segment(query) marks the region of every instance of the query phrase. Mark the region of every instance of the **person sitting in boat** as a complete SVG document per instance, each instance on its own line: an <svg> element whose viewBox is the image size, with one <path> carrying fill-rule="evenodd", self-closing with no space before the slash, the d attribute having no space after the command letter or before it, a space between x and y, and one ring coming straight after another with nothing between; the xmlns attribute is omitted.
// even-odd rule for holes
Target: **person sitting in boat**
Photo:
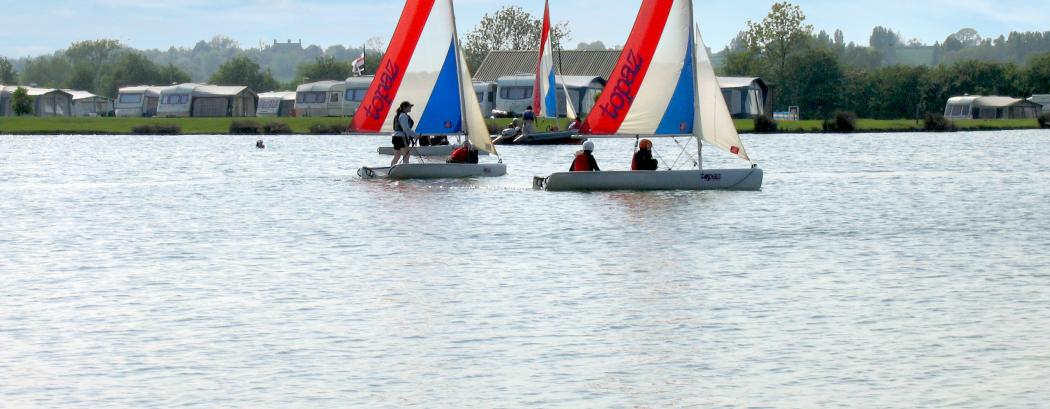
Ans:
<svg viewBox="0 0 1050 409"><path fill-rule="evenodd" d="M652 157L652 142L648 139L642 139L639 144L639 149L633 156L631 168L632 171L646 170L651 171L657 170L658 166L658 161Z"/></svg>
<svg viewBox="0 0 1050 409"><path fill-rule="evenodd" d="M528 106L522 116L523 123L522 130L522 135L530 135L535 133L535 124L536 116L533 110L532 106Z"/></svg>
<svg viewBox="0 0 1050 409"><path fill-rule="evenodd" d="M454 150L446 162L453 164L477 164L479 161L478 152L468 141Z"/></svg>
<svg viewBox="0 0 1050 409"><path fill-rule="evenodd" d="M502 136L511 137L517 136L521 131L521 129L518 124L518 119L513 119L504 130L500 131Z"/></svg>
<svg viewBox="0 0 1050 409"><path fill-rule="evenodd" d="M411 142L420 136L414 130L414 120L409 115L414 105L407 101L403 101L400 105L396 112L393 126L395 131L392 138L392 141L395 151L391 166L395 166L401 159L405 165L409 163Z"/></svg>
<svg viewBox="0 0 1050 409"><path fill-rule="evenodd" d="M592 141L588 141L583 144L583 149L577 152L574 160L570 168L570 171L574 172L601 171L592 153L594 149L594 145Z"/></svg>
<svg viewBox="0 0 1050 409"><path fill-rule="evenodd" d="M581 128L582 124L582 121L577 117L568 125L567 130L570 131L577 131Z"/></svg>

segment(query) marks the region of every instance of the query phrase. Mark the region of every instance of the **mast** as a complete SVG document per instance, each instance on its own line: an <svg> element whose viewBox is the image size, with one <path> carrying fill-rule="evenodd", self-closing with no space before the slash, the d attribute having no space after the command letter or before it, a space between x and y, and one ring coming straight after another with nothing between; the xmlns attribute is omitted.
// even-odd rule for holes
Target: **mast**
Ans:
<svg viewBox="0 0 1050 409"><path fill-rule="evenodd" d="M456 15L453 2L452 0L447 0L450 8L452 23L452 32L456 50L455 51L456 69L458 81L460 110L461 115L462 131L466 139L469 140L469 127L466 112L466 108L465 99L463 94L464 90L463 78L460 57L462 51L460 41L458 35L458 26L456 22Z"/></svg>
<svg viewBox="0 0 1050 409"><path fill-rule="evenodd" d="M689 41L693 44L692 49L692 54L690 57L692 60L692 75L694 87L694 118L693 135L697 142L698 158L698 166L700 171L703 172L702 139L703 132L700 95L699 89L700 81L698 74L697 48L699 45L696 40L696 35L693 30L699 31L699 28L695 21L694 7L693 0L689 0L689 12L690 26Z"/></svg>

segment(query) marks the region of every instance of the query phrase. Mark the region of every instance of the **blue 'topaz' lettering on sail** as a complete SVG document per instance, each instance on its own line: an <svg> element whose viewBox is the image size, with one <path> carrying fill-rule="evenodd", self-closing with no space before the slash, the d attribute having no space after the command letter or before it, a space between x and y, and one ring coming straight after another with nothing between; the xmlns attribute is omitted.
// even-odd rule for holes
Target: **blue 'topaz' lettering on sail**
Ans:
<svg viewBox="0 0 1050 409"><path fill-rule="evenodd" d="M447 57L436 82L434 89L416 128L417 133L425 135L444 135L462 132L462 116L460 97L460 88L456 61L455 42L452 42Z"/></svg>
<svg viewBox="0 0 1050 409"><path fill-rule="evenodd" d="M690 37L684 65L677 86L662 120L655 133L659 135L676 135L691 134L693 130L694 114L695 86L693 76L693 40L691 35Z"/></svg>

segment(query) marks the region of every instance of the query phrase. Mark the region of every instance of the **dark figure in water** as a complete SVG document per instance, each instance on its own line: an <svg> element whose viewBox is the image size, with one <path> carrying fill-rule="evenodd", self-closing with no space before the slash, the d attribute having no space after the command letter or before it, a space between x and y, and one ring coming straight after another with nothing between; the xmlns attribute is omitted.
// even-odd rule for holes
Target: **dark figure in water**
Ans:
<svg viewBox="0 0 1050 409"><path fill-rule="evenodd" d="M261 149L265 149L265 145L263 141L264 140L257 140L256 144L256 148Z"/></svg>

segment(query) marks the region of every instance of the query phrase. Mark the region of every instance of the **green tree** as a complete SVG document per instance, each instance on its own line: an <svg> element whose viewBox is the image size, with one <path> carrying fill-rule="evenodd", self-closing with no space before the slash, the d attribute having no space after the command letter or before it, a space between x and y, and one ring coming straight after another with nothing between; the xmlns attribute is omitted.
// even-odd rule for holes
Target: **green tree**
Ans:
<svg viewBox="0 0 1050 409"><path fill-rule="evenodd" d="M12 95L12 109L16 116L31 115L33 112L33 99L28 94L28 90L23 87L18 87Z"/></svg>
<svg viewBox="0 0 1050 409"><path fill-rule="evenodd" d="M6 58L0 56L0 84L18 84L18 76L14 69L13 64Z"/></svg>
<svg viewBox="0 0 1050 409"><path fill-rule="evenodd" d="M1050 53L1044 53L1029 58L1024 71L1026 95L1050 93Z"/></svg>
<svg viewBox="0 0 1050 409"><path fill-rule="evenodd" d="M43 87L56 88L63 88L67 86L73 74L73 67L65 57L61 54L57 54L52 56L42 56L26 60L23 70L20 76L22 83Z"/></svg>
<svg viewBox="0 0 1050 409"><path fill-rule="evenodd" d="M786 2L778 2L773 5L768 15L759 23L747 21L748 28L745 35L749 49L757 50L772 68L772 79L776 82L780 82L784 77L787 70L788 60L792 53L801 49L811 37L813 29L813 25L805 25L806 16L799 6Z"/></svg>
<svg viewBox="0 0 1050 409"><path fill-rule="evenodd" d="M268 70L264 71L258 63L247 57L243 56L238 56L221 65L218 70L211 78L209 82L218 85L239 85L246 86L257 92L266 92L276 90L279 84Z"/></svg>
<svg viewBox="0 0 1050 409"><path fill-rule="evenodd" d="M778 104L783 110L788 105L796 105L801 108L803 116L807 118L827 118L837 108L841 106L841 97L844 74L837 57L831 50L822 48L810 48L798 53L793 53L786 64L785 81L779 83L781 91Z"/></svg>
<svg viewBox="0 0 1050 409"><path fill-rule="evenodd" d="M301 83L306 82L313 82L329 80L334 81L342 81L351 76L353 71L351 62L345 61L339 61L331 57L319 57L312 63L301 64L298 69L297 82Z"/></svg>
<svg viewBox="0 0 1050 409"><path fill-rule="evenodd" d="M113 65L109 73L103 79L103 95L110 97L115 97L119 87L139 85L164 85L189 82L191 77L185 72L170 64L159 67L141 54L133 52L123 54Z"/></svg>
<svg viewBox="0 0 1050 409"><path fill-rule="evenodd" d="M64 53L66 57L73 65L78 67L77 71L90 69L92 76L91 87L85 87L79 84L76 88L88 90L95 93L100 92L103 73L107 64L109 64L117 52L125 47L118 40L108 39L100 39L96 40L82 41L73 43ZM83 75L75 71L74 75ZM89 67L81 70L79 67Z"/></svg>
<svg viewBox="0 0 1050 409"><path fill-rule="evenodd" d="M538 50L543 22L542 17L536 18L519 6L506 6L491 14L486 14L472 31L466 34L463 49L471 72L475 72L482 62L489 51L502 50ZM555 50L560 49L563 42L571 40L571 33L566 22L552 23L551 32L551 42Z"/></svg>

